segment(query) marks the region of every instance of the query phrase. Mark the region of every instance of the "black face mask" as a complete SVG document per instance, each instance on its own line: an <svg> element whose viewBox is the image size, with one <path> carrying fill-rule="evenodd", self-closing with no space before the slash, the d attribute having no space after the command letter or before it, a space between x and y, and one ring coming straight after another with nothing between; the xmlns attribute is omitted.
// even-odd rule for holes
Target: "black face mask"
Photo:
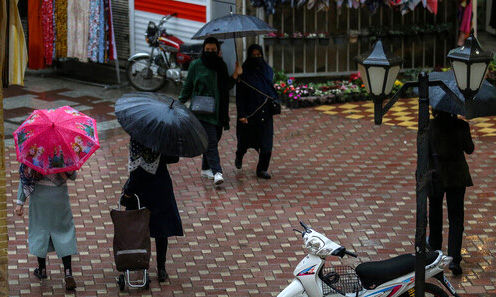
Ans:
<svg viewBox="0 0 496 297"><path fill-rule="evenodd" d="M220 57L219 57L217 52L203 52L201 58L204 63L208 68L215 69L217 68L219 63Z"/></svg>
<svg viewBox="0 0 496 297"><path fill-rule="evenodd" d="M250 67L259 67L263 65L264 64L264 60L263 57L251 57L248 59L248 63Z"/></svg>

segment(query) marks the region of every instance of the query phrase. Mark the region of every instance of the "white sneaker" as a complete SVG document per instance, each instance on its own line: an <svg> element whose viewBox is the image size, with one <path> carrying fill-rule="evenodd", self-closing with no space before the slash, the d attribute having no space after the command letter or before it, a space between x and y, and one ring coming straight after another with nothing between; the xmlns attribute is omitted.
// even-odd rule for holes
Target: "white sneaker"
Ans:
<svg viewBox="0 0 496 297"><path fill-rule="evenodd" d="M218 172L217 172L214 177L214 183L215 185L219 185L223 183L224 181L222 173Z"/></svg>
<svg viewBox="0 0 496 297"><path fill-rule="evenodd" d="M214 179L214 177L213 173L211 169L207 169L209 170L201 170L201 177L204 177L209 179L212 180Z"/></svg>

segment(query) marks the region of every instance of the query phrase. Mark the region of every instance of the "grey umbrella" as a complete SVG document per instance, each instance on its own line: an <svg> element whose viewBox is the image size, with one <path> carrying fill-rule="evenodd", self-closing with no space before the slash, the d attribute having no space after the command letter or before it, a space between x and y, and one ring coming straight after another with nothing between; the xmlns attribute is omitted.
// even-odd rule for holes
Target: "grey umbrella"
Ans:
<svg viewBox="0 0 496 297"><path fill-rule="evenodd" d="M206 151L208 142L206 132L197 118L191 111L178 101L170 97L161 94L140 92L128 94L117 100L115 107L115 112L118 120L121 125L128 134L139 142L155 151L163 153L171 156L188 157L198 156Z"/></svg>
<svg viewBox="0 0 496 297"><path fill-rule="evenodd" d="M276 30L268 25L257 17L246 15L231 14L212 20L203 26L191 39L205 39L209 37L214 37L220 39L225 39L245 37L260 35L276 31Z"/></svg>
<svg viewBox="0 0 496 297"><path fill-rule="evenodd" d="M433 72L429 74L429 80L440 80L444 82L457 98L450 98L450 94L444 91L441 87L437 86L429 88L429 98L430 104L433 108L455 114L461 115L468 119L487 116L492 116L496 115L496 88L488 82L484 80L478 93L472 101L465 102L465 99L462 93L458 89L454 75L452 71L446 72Z"/></svg>

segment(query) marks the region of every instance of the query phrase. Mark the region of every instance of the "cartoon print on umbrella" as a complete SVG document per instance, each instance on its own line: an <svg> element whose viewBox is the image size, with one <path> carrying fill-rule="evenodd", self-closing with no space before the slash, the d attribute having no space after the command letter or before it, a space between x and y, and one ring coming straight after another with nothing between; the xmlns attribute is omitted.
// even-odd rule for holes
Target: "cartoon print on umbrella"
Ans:
<svg viewBox="0 0 496 297"><path fill-rule="evenodd" d="M87 142L85 146L83 139L79 135L74 138L74 142L72 144L72 148L76 154L79 158L83 158L84 156L90 152L93 145L91 142Z"/></svg>
<svg viewBox="0 0 496 297"><path fill-rule="evenodd" d="M30 135L32 132L31 130L27 130L23 129L17 133L18 140L19 146L22 151L23 147L23 143L27 140L29 139Z"/></svg>
<svg viewBox="0 0 496 297"><path fill-rule="evenodd" d="M54 148L53 156L49 158L49 168L62 168L71 166L75 163L69 158L65 159L64 156L61 145L58 145L60 146Z"/></svg>
<svg viewBox="0 0 496 297"><path fill-rule="evenodd" d="M92 122L88 120L87 123L80 123L78 127L84 131L85 131L86 135L92 138L93 139L95 139L93 124Z"/></svg>

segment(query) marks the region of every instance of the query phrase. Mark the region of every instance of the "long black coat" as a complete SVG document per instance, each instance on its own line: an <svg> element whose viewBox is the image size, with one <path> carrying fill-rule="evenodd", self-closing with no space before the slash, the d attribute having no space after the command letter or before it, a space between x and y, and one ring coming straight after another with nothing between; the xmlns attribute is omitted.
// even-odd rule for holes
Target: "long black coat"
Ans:
<svg viewBox="0 0 496 297"><path fill-rule="evenodd" d="M268 104L263 105L263 107L256 111L265 101L266 97L242 82L238 82L236 90L237 119L249 117L247 125L237 121L237 128L238 148L241 149L253 148L268 152L272 150L273 142L273 118ZM277 94L273 86L272 78L273 76L273 70L265 63L263 68L251 68L244 65L241 79L247 82L259 90L273 98L277 98Z"/></svg>
<svg viewBox="0 0 496 297"><path fill-rule="evenodd" d="M471 137L469 124L463 120L445 116L443 117L439 116L431 120L429 130L430 152L430 165L431 169L435 170L434 179L440 181L445 188L462 187L472 186L473 184L470 174L468 165L466 161L464 153L471 154L474 150L474 144Z"/></svg>
<svg viewBox="0 0 496 297"><path fill-rule="evenodd" d="M131 172L129 178L124 187L124 192L128 194L137 194L140 199L141 205L146 207L151 211L150 226L150 235L155 238L158 237L183 236L183 232L181 219L178 210L173 190L171 178L167 169L167 164L174 163L178 163L179 157L170 157L162 155L160 161L156 174L152 174L147 172L140 167ZM136 208L135 200L133 196L132 198L125 198L126 202L122 204L129 208Z"/></svg>

